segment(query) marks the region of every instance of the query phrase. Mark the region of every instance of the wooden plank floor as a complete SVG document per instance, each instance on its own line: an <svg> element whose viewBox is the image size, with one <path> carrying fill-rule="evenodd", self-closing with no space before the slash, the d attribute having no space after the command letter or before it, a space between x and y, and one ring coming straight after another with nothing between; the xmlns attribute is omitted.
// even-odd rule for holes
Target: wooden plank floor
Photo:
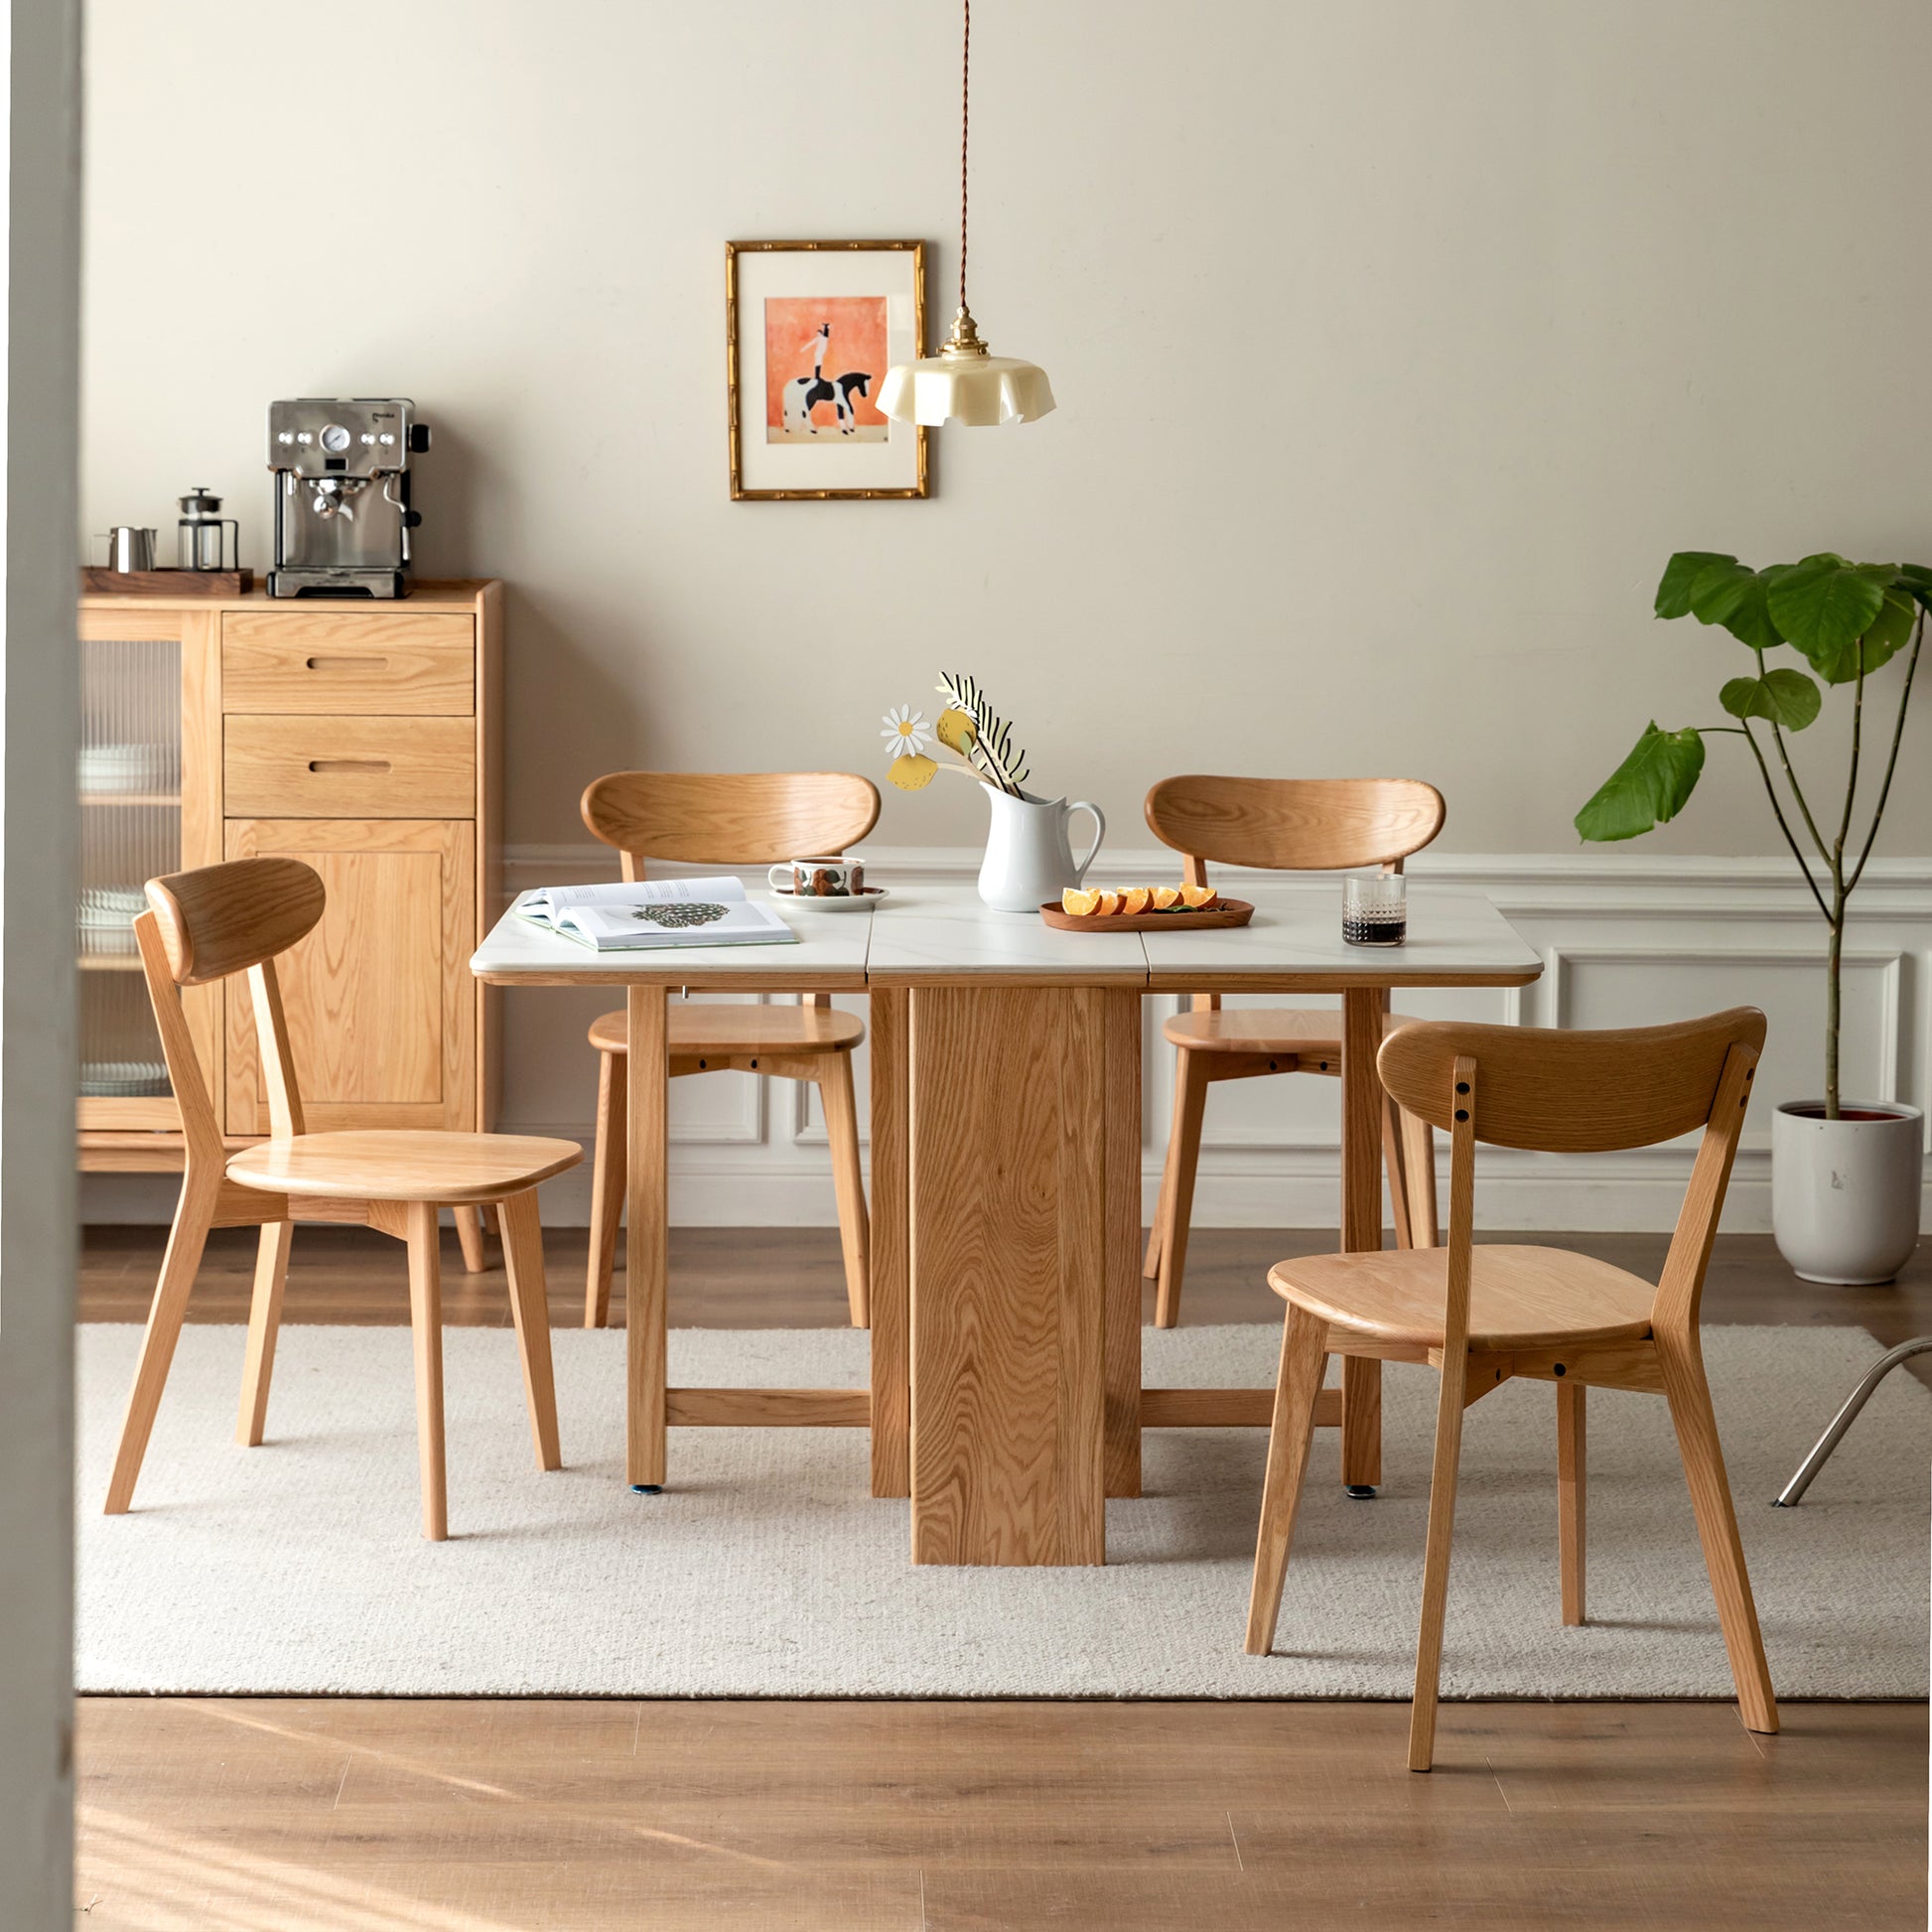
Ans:
<svg viewBox="0 0 1932 1932"><path fill-rule="evenodd" d="M1926 1923L1926 1722L1922 1705L1788 1705L1781 1736L1753 1739L1727 1705L1449 1705L1431 1776L1403 1769L1406 1706L1368 1705L87 1699L79 1712L79 1924L97 1932L603 1932L605 1928L982 1932L991 1928L1196 1929L1457 1926L1505 1932L1568 1928L1916 1928ZM845 1319L836 1234L829 1230L682 1230L673 1239L672 1320L718 1326L834 1325ZM1821 1290L1795 1283L1760 1238L1725 1237L1713 1268L1709 1319L1863 1324L1886 1342L1932 1329L1932 1265L1924 1254L1895 1290ZM285 1305L290 1321L394 1321L407 1310L399 1248L357 1230L303 1229ZM1201 1229L1193 1238L1185 1310L1189 1322L1279 1318L1260 1278L1271 1261L1330 1244L1321 1233ZM83 1319L142 1316L160 1250L156 1230L101 1229L87 1235L80 1282ZM231 1322L244 1316L253 1238L216 1235L191 1316ZM449 1244L446 1319L493 1323L508 1319L500 1264L467 1279ZM580 1319L583 1238L550 1236L554 1316ZM1632 1269L1655 1269L1662 1236L1564 1237Z"/></svg>

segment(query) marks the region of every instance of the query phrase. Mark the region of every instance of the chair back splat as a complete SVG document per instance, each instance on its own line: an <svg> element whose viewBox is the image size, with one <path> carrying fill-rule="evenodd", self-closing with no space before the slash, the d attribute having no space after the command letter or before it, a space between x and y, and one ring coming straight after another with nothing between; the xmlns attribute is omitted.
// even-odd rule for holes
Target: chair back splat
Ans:
<svg viewBox="0 0 1932 1932"><path fill-rule="evenodd" d="M837 856L867 836L877 821L881 802L877 787L861 775L837 772L717 773L628 771L600 776L587 787L580 802L583 821L596 838L621 851L625 878L639 878L645 857L680 863L737 866L768 865L799 856Z"/></svg>
<svg viewBox="0 0 1932 1932"><path fill-rule="evenodd" d="M1446 816L1445 802L1434 786L1416 779L1280 779L1191 774L1163 779L1148 792L1144 807L1147 824L1160 840L1186 855L1191 883L1204 884L1206 862L1288 871L1343 870L1378 865L1399 870L1403 859L1430 844L1439 835Z"/></svg>
<svg viewBox="0 0 1932 1932"><path fill-rule="evenodd" d="M236 861L153 879L145 887L150 909L134 921L137 939L191 1166L220 1173L226 1151L181 1003L179 988L209 984L242 972L248 976L272 1136L281 1140L306 1131L274 959L309 935L323 915L327 897L321 877L300 861L272 857Z"/></svg>
<svg viewBox="0 0 1932 1932"><path fill-rule="evenodd" d="M315 870L297 860L271 857L235 861L153 879L145 891L155 913L169 969L177 985L198 986L213 982L274 957L304 939L324 915L325 890Z"/></svg>

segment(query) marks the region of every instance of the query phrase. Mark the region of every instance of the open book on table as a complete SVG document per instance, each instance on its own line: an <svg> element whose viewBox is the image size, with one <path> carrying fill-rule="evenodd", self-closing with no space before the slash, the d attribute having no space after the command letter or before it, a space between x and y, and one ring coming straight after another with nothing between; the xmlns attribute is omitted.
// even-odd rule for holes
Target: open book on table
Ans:
<svg viewBox="0 0 1932 1932"><path fill-rule="evenodd" d="M513 909L521 918L599 951L746 944L796 942L796 936L771 907L748 899L741 880L728 876L545 888L521 895Z"/></svg>

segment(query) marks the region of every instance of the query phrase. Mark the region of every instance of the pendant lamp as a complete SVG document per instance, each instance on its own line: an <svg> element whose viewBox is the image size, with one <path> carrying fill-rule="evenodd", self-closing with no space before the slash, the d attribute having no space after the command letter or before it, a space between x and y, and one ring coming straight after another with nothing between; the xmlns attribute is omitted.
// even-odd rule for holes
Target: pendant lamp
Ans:
<svg viewBox="0 0 1932 1932"><path fill-rule="evenodd" d="M932 426L954 421L973 427L1032 421L1048 413L1056 406L1046 374L1035 364L1019 358L993 355L980 338L966 300L967 236L967 152L970 58L970 0L965 0L962 68L961 233L958 308L949 335L937 354L889 368L881 390L879 407L890 419Z"/></svg>

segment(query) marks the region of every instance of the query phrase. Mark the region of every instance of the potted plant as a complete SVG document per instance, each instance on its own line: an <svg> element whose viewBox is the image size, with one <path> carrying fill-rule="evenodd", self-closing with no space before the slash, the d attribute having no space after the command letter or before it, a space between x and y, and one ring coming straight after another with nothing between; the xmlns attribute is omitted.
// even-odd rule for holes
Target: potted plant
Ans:
<svg viewBox="0 0 1932 1932"><path fill-rule="evenodd" d="M1745 740L1782 834L1827 927L1824 1098L1782 1102L1773 1117L1773 1227L1780 1251L1803 1279L1846 1286L1890 1281L1918 1243L1923 1122L1915 1107L1841 1098L1840 1072L1843 948L1849 902L1863 874L1887 803L1932 595L1932 568L1855 563L1830 552L1754 571L1726 554L1682 551L1669 559L1654 607L1659 619L1693 618L1727 631L1751 652L1755 671L1724 682L1718 704L1734 723L1662 730L1652 721L1630 754L1578 814L1574 823L1587 842L1637 837L1678 814L1699 781L1709 735L1734 735ZM1786 741L1813 724L1823 708L1825 687L1850 687L1850 761L1822 819L1802 786ZM1853 831L1860 790L1867 681L1900 654L1905 658L1881 780L1861 837ZM1767 653L1788 646L1810 667L1766 664Z"/></svg>

